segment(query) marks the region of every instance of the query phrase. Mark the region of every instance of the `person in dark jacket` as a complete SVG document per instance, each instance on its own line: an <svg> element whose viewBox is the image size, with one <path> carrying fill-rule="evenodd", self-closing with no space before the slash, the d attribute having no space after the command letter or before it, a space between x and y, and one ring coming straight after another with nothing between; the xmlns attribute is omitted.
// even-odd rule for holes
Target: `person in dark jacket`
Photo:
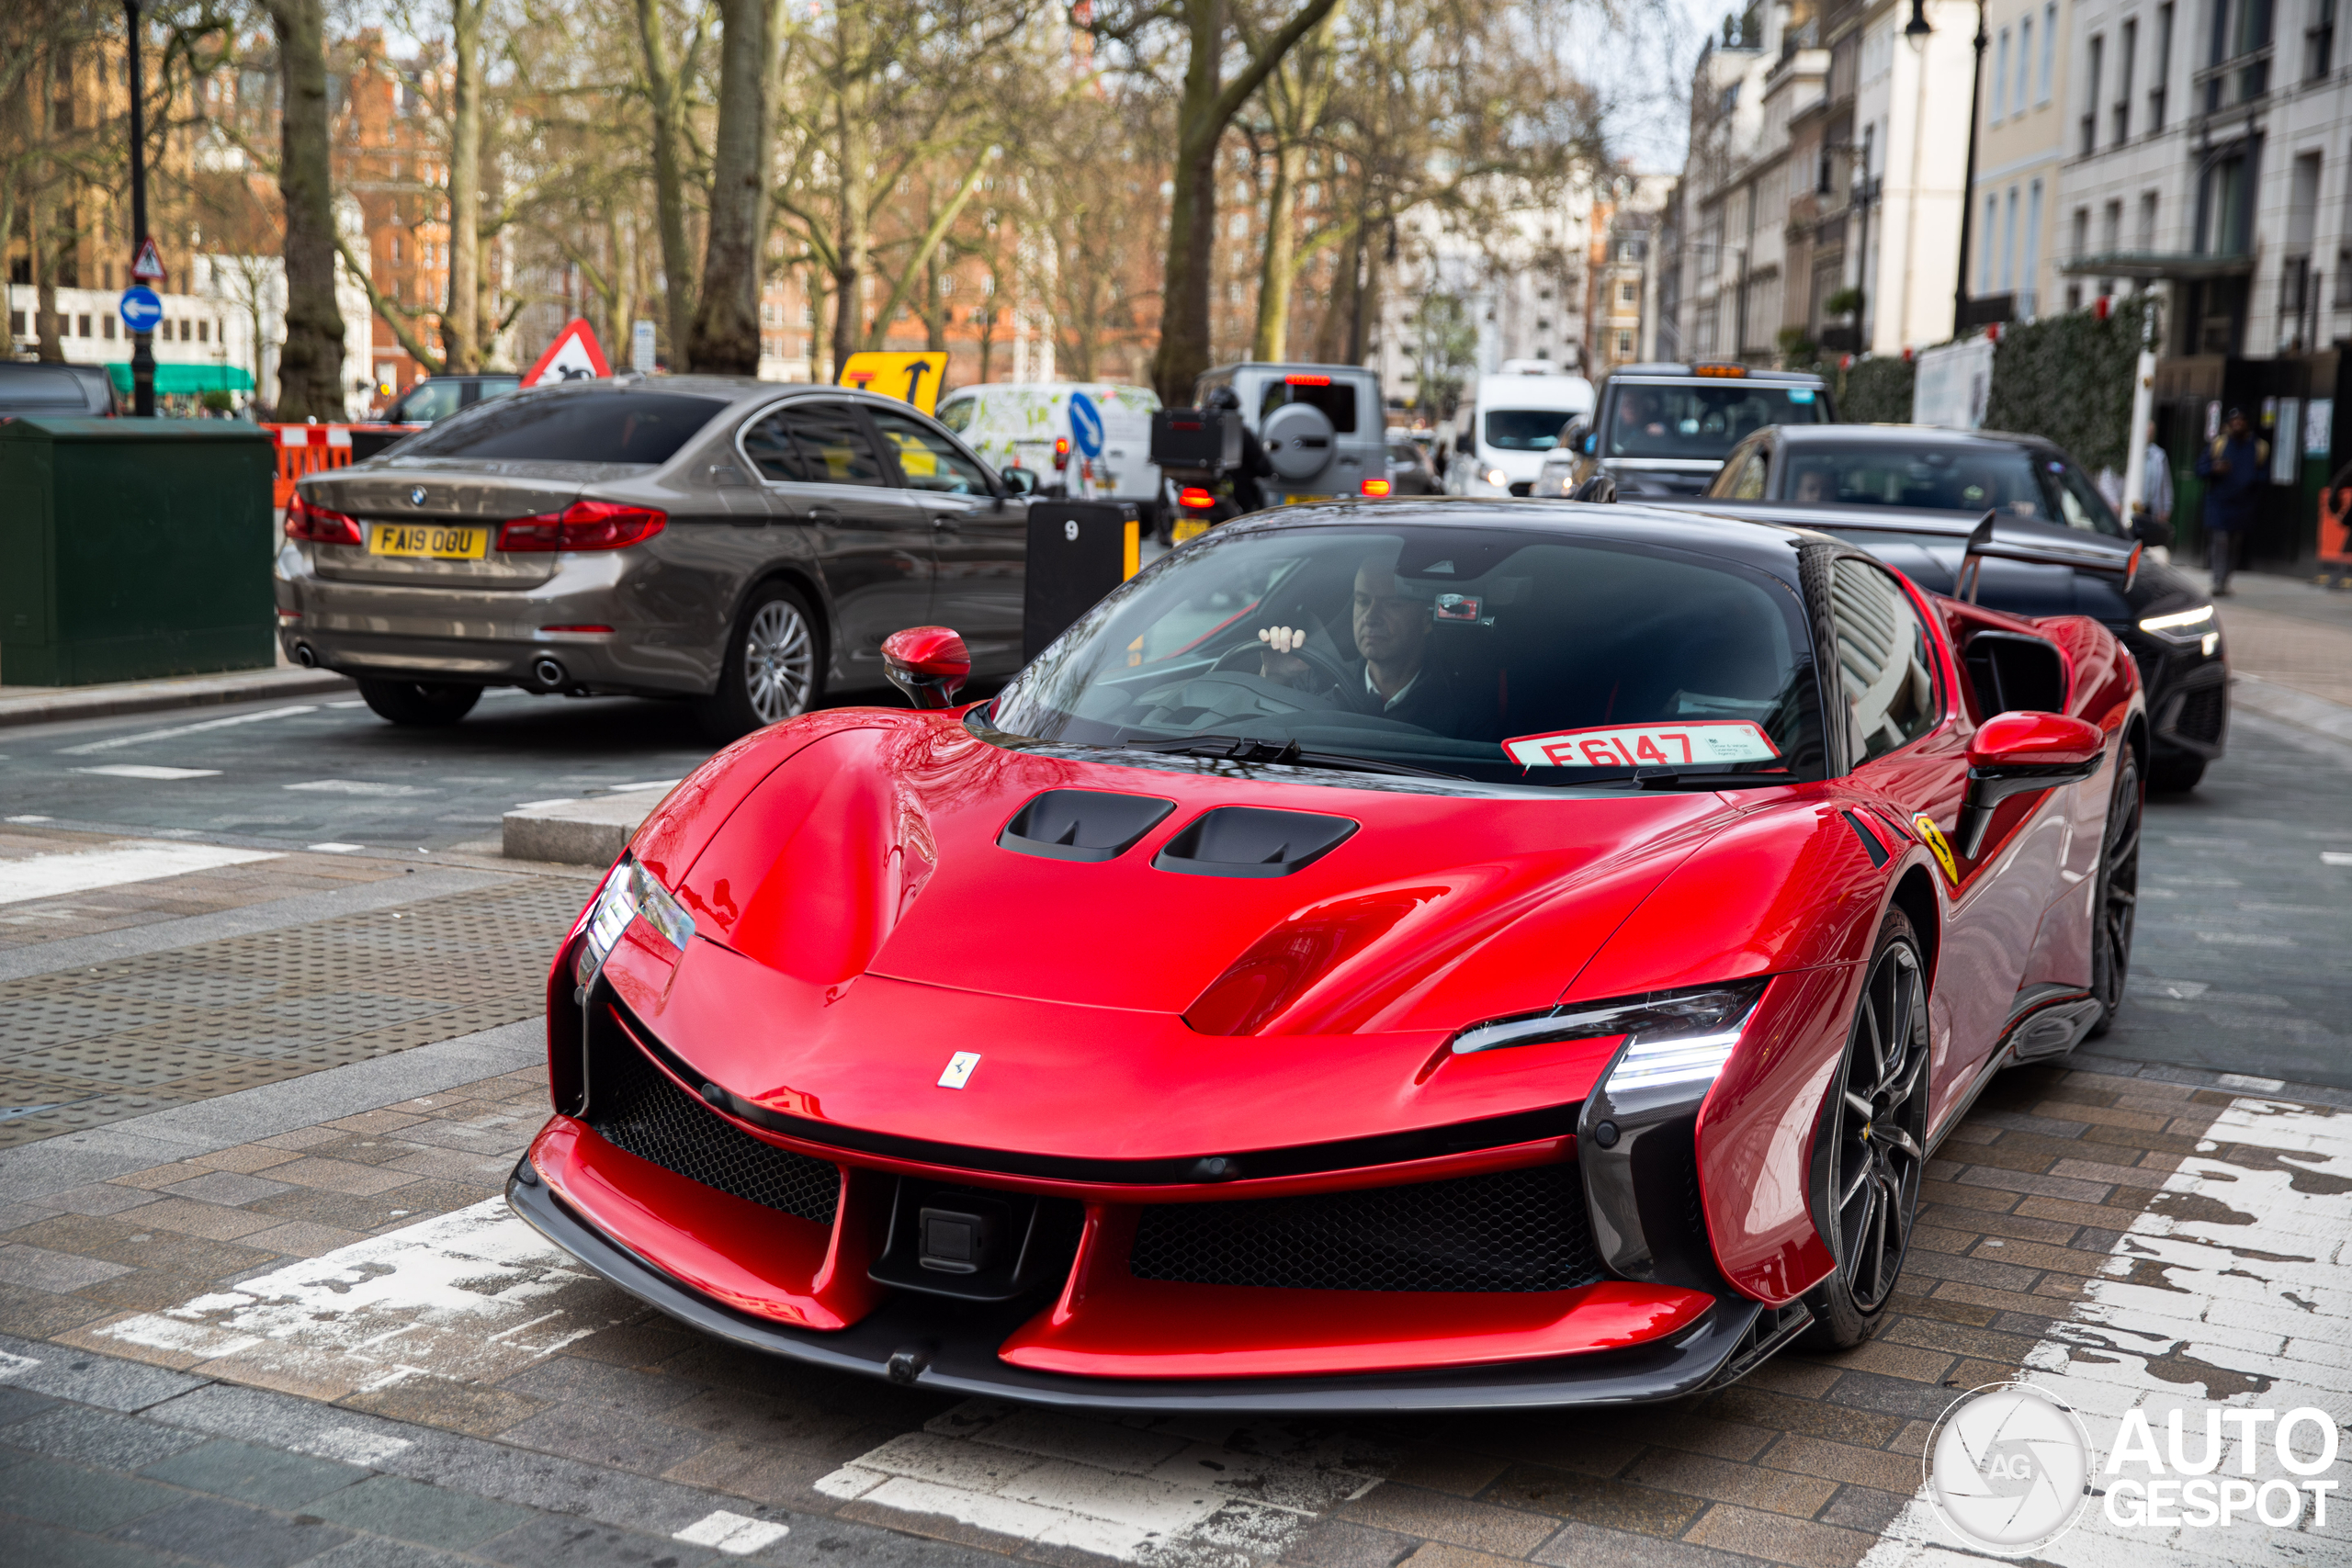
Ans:
<svg viewBox="0 0 2352 1568"><path fill-rule="evenodd" d="M2261 487L2267 479L2269 464L2269 445L2256 436L2243 409L2229 409L2222 432L2199 453L2194 470L2206 483L2203 514L2213 596L2227 596L2237 535L2254 523Z"/></svg>
<svg viewBox="0 0 2352 1568"><path fill-rule="evenodd" d="M1235 502L1243 514L1265 509L1268 503L1258 479L1272 477L1275 471L1257 434L1244 423L1241 434L1242 460L1240 468L1231 477ZM1207 407L1216 412L1238 413L1241 405L1238 393L1230 386L1219 388L1210 395Z"/></svg>

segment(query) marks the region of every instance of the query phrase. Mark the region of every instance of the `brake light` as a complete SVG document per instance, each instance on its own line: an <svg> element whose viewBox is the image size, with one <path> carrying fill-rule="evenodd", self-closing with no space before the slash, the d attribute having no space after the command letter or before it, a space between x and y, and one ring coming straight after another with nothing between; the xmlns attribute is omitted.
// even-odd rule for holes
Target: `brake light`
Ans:
<svg viewBox="0 0 2352 1568"><path fill-rule="evenodd" d="M1742 364L1703 364L1692 366L1692 373L1695 377L1724 378L1745 378L1747 374L1747 368Z"/></svg>
<svg viewBox="0 0 2352 1568"><path fill-rule="evenodd" d="M316 543L357 546L364 544L363 533L357 521L351 516L311 504L298 490L287 506L284 531L287 538Z"/></svg>
<svg viewBox="0 0 2352 1568"><path fill-rule="evenodd" d="M1057 470L1067 468L1070 452L1070 442L1067 436L1056 439L1054 461Z"/></svg>
<svg viewBox="0 0 2352 1568"><path fill-rule="evenodd" d="M1367 497L1385 497L1391 494L1392 488L1391 481L1385 479L1365 479L1361 485L1361 493Z"/></svg>
<svg viewBox="0 0 2352 1568"><path fill-rule="evenodd" d="M1295 374L1285 376L1285 384L1295 386L1327 387L1331 385L1331 378L1327 375Z"/></svg>
<svg viewBox="0 0 2352 1568"><path fill-rule="evenodd" d="M1199 487L1187 486L1181 489L1178 500L1180 507L1200 510L1213 509L1216 504L1216 498L1208 490Z"/></svg>
<svg viewBox="0 0 2352 1568"><path fill-rule="evenodd" d="M650 538L666 527L666 514L661 511L599 501L576 501L560 513L517 518L503 525L496 546L503 553L621 549Z"/></svg>

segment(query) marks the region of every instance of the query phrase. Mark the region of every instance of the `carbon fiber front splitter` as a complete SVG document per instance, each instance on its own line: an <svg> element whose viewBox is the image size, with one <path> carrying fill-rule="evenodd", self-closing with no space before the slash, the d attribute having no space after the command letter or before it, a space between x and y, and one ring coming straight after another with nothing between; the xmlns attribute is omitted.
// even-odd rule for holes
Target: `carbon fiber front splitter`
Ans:
<svg viewBox="0 0 2352 1568"><path fill-rule="evenodd" d="M816 1365L945 1393L1114 1414L1369 1414L1629 1404L1672 1399L1740 1374L1786 1341L1803 1323L1784 1308L1785 1323L1758 1323L1767 1310L1743 1298L1722 1296L1695 1326L1674 1340L1631 1349L1541 1360L1385 1375L1208 1381L1091 1379L1029 1371L1001 1361L995 1349L1036 1311L1034 1303L992 1307L899 1293L848 1329L832 1332L797 1330L723 1306L677 1281L578 1217L525 1159L506 1186L510 1206L547 1238L613 1284L684 1323L734 1344Z"/></svg>

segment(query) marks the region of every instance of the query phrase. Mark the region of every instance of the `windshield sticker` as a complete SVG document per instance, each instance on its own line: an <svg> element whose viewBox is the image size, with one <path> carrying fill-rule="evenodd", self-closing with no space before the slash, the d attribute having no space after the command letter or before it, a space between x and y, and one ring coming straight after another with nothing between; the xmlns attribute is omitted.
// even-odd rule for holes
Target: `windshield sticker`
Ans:
<svg viewBox="0 0 2352 1568"><path fill-rule="evenodd" d="M1505 739L1502 746L1511 760L1526 767L1617 767L1714 765L1771 760L1781 755L1763 729L1750 720L1727 720L1687 723L1584 728Z"/></svg>
<svg viewBox="0 0 2352 1568"><path fill-rule="evenodd" d="M1811 404L1815 400L1815 390L1807 388L1792 388L1788 390L1787 395L1789 401L1795 404Z"/></svg>

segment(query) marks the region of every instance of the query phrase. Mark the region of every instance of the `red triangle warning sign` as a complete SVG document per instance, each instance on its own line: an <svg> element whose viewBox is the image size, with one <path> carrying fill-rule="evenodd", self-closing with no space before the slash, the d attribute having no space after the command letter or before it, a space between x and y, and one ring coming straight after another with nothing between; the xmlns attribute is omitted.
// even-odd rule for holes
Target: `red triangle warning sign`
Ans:
<svg viewBox="0 0 2352 1568"><path fill-rule="evenodd" d="M526 388L548 381L608 378L613 374L591 325L585 319L574 319L559 333L553 343L521 380Z"/></svg>
<svg viewBox="0 0 2352 1568"><path fill-rule="evenodd" d="M167 276L154 241L151 236L143 239L130 269L130 276L141 282L163 282Z"/></svg>

